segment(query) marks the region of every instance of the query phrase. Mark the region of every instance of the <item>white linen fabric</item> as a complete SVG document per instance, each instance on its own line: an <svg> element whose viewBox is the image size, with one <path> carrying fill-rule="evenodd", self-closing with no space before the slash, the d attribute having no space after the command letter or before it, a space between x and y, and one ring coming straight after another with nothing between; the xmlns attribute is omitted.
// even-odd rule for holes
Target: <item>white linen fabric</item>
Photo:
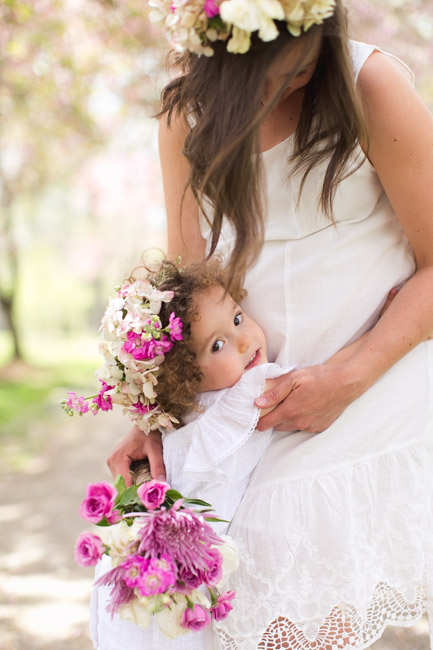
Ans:
<svg viewBox="0 0 433 650"><path fill-rule="evenodd" d="M198 497L212 504L219 518L231 521L247 486L249 478L269 443L273 431L258 432L256 428L260 413L253 400L264 392L266 379L273 378L290 371L293 367L281 368L275 364L264 364L247 371L232 388L200 394L197 402L205 411L190 414L190 420L184 427L163 436L164 459L168 482L185 496ZM178 637L174 640L166 638L154 622L144 630L116 615L112 618L106 611L109 595L109 587L94 587L92 592L91 613L91 634L94 645L98 650L213 650L213 635L211 629ZM105 555L97 566L95 580L111 568L111 559ZM216 522L211 524L218 534L226 534L229 523Z"/></svg>
<svg viewBox="0 0 433 650"><path fill-rule="evenodd" d="M433 578L432 505L433 391L433 343L429 340L410 352L354 403L323 433L313 435L303 432L274 436L254 473L229 531L241 550L241 565L228 584L237 592L234 612L217 626L220 650L328 650L332 648L368 648L388 624L412 625L427 608L432 615ZM373 168L367 159L338 186L334 203L335 226L320 211L316 199L321 187L323 169L317 168L309 175L298 204L299 176L287 181L287 163L294 141L290 137L262 155L267 181L267 216L264 247L256 265L247 273L245 311L266 330L269 358L283 366L289 360L301 367L323 362L374 325L390 289L403 283L415 272L413 253ZM354 77L376 47L352 42ZM232 234L226 226L221 253L231 248ZM361 160L360 148L354 158L354 165Z"/></svg>

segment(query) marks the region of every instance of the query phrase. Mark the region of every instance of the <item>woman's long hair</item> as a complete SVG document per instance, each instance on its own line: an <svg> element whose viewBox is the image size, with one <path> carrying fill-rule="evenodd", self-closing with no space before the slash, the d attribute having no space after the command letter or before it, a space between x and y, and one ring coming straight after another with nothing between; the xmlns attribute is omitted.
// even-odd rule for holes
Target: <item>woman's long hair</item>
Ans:
<svg viewBox="0 0 433 650"><path fill-rule="evenodd" d="M229 291L242 284L245 271L257 257L263 242L262 164L260 152L260 126L303 65L312 45L321 42L319 59L313 76L306 88L299 124L296 131L291 174L302 171L301 191L306 178L314 166L327 159L327 165L320 194L320 208L332 219L332 204L336 186L347 174L347 164L359 141L367 142L366 132L359 101L356 96L348 44L346 16L341 0L337 0L334 14L320 26L314 26L302 37L295 38L290 35L284 22L279 23L279 37L273 41L264 43L254 33L250 50L245 54L228 54L224 43L215 42L213 57L199 57L188 52L176 56L171 66L181 71L163 90L161 110L158 116L166 115L168 127L174 115L181 115L189 126L183 152L189 161L191 170L188 183L201 210L211 227L209 258L216 250L224 217L234 226L236 238L229 265ZM267 106L261 105L268 69L282 49L301 42L303 46L292 75Z"/></svg>

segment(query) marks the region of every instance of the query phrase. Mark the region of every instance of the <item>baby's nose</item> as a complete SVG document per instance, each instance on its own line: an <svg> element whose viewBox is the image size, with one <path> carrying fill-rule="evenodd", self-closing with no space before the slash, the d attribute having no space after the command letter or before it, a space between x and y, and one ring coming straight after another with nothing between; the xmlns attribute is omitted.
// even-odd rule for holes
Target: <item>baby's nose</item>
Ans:
<svg viewBox="0 0 433 650"><path fill-rule="evenodd" d="M240 353L244 353L248 348L250 345L252 340L251 337L246 334L240 334L238 338L238 349Z"/></svg>

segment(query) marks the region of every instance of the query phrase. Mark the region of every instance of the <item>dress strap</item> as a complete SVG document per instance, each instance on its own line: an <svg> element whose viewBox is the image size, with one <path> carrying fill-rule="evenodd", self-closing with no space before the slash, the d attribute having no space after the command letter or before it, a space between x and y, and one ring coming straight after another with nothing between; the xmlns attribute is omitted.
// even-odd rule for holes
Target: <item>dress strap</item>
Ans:
<svg viewBox="0 0 433 650"><path fill-rule="evenodd" d="M374 45L364 43L356 41L350 40L349 43L350 50L355 83L356 84L360 70L371 54L375 51L381 52L396 61L399 65L412 85L414 85L415 79L414 74L410 68L402 60Z"/></svg>

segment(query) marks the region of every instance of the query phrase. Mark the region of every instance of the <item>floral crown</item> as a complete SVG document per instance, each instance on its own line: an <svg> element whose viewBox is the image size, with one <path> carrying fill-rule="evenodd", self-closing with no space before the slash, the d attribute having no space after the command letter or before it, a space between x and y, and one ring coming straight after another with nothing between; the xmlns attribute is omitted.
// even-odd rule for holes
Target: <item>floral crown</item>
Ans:
<svg viewBox="0 0 433 650"><path fill-rule="evenodd" d="M335 0L150 0L149 4L153 9L148 16L152 22L162 24L170 44L178 51L188 50L199 55L212 56L214 52L211 44L217 41L227 41L227 52L244 53L249 50L251 42L251 34L257 31L260 39L265 42L273 40L278 36L278 29L274 20L285 21L289 32L294 36L298 36L309 29L314 24L320 24L334 13Z"/></svg>
<svg viewBox="0 0 433 650"><path fill-rule="evenodd" d="M169 317L169 324L163 328L159 315L162 303L169 303L174 295L172 291L161 291L147 281L137 280L132 283L126 283L119 289L115 298L111 298L101 324L101 337L99 348L106 361L96 374L103 386L98 394L87 398L79 397L73 392L69 392L69 398L61 403L67 414L106 411L111 410L114 404L122 405L124 413L128 415L142 431L147 434L152 430L162 427L170 429L179 421L161 408L157 401L157 393L155 389L160 366L175 342L182 340L182 321L172 312ZM87 400L92 400L90 407Z"/></svg>

